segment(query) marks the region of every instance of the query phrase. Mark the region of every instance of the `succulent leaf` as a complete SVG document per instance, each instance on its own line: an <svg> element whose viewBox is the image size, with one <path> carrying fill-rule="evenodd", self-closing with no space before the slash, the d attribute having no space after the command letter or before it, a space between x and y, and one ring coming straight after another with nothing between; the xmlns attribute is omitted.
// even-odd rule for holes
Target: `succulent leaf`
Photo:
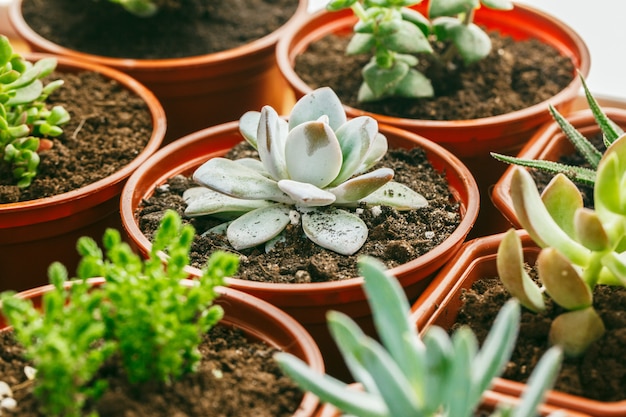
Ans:
<svg viewBox="0 0 626 417"><path fill-rule="evenodd" d="M328 123L333 130L337 129L347 121L345 111L341 102L334 91L328 87L323 87L317 89L298 100L292 109L289 118L289 130L293 129L297 126L303 123L316 120L323 115L327 115L329 119Z"/></svg>
<svg viewBox="0 0 626 417"><path fill-rule="evenodd" d="M361 166L378 132L378 124L375 119L365 116L361 116L350 120L340 127L335 133L340 146L343 160L340 172L330 185L332 186L340 184L354 175Z"/></svg>
<svg viewBox="0 0 626 417"><path fill-rule="evenodd" d="M404 20L400 20L397 30L390 34L381 38L380 41L387 49L400 53L404 53L408 54L413 53L431 53L433 50L427 38L419 27L410 22Z"/></svg>
<svg viewBox="0 0 626 417"><path fill-rule="evenodd" d="M519 300L521 304L530 310L535 312L545 310L545 305L542 293L540 289L529 276L524 268L524 263L523 252L520 238L514 230L510 229L505 234L498 248L497 255L497 266L498 274L503 284L509 293L514 297Z"/></svg>
<svg viewBox="0 0 626 417"><path fill-rule="evenodd" d="M410 210L429 206L428 205L428 201L420 194L404 185L394 181L390 181L385 184L364 198L359 201L368 205L384 205L393 207L399 210Z"/></svg>
<svg viewBox="0 0 626 417"><path fill-rule="evenodd" d="M369 33L355 33L352 37L346 49L346 55L355 55L364 53L368 53L375 45L376 41L375 37Z"/></svg>
<svg viewBox="0 0 626 417"><path fill-rule="evenodd" d="M409 65L401 61L395 61L392 66L388 68L382 67L376 64L375 60L371 60L363 69L362 73L365 83L371 91L375 99L379 99L388 95L388 91L394 89L408 73L410 68Z"/></svg>
<svg viewBox="0 0 626 417"><path fill-rule="evenodd" d="M255 171L264 176L268 178L273 179L271 175L267 172L264 165L259 159L249 158L241 158L233 161Z"/></svg>
<svg viewBox="0 0 626 417"><path fill-rule="evenodd" d="M319 207L331 205L335 202L336 196L330 192L319 188L313 185L308 183L289 180L282 180L278 182L278 187L292 199L296 205L304 207Z"/></svg>
<svg viewBox="0 0 626 417"><path fill-rule="evenodd" d="M332 209L328 211L322 211L316 210L308 212L302 213L302 226L304 231L308 238L320 246L343 255L351 255L355 253L360 249L367 239L368 231L366 224L357 216L344 210L336 209Z"/></svg>
<svg viewBox="0 0 626 417"><path fill-rule="evenodd" d="M355 174L367 171L375 165L386 153L388 149L388 143L386 137L380 133L378 133L371 142L368 150L361 166L355 173Z"/></svg>
<svg viewBox="0 0 626 417"><path fill-rule="evenodd" d="M361 200L369 195L387 183L392 179L394 174L392 169L387 168L378 168L380 169L356 177L344 182L338 186L327 190L337 197L336 204L341 204L343 205L351 203L357 204Z"/></svg>
<svg viewBox="0 0 626 417"><path fill-rule="evenodd" d="M273 203L263 200L251 200L231 197L227 195L205 187L194 187L186 190L183 194L183 198L187 204L185 211L185 215L189 217L194 217L212 214L223 213L244 213Z"/></svg>
<svg viewBox="0 0 626 417"><path fill-rule="evenodd" d="M244 113L239 120L239 130L241 134L248 143L255 149L257 149L257 136L259 124L261 113L258 111L249 111Z"/></svg>
<svg viewBox="0 0 626 417"><path fill-rule="evenodd" d="M572 310L584 308L590 306L593 300L591 291L588 285L583 281L578 272L567 258L562 255L556 248L546 248L541 251L537 260L537 269L541 280L545 287L547 292L554 301L565 309Z"/></svg>
<svg viewBox="0 0 626 417"><path fill-rule="evenodd" d="M250 211L239 217L231 222L227 230L227 238L234 249L239 250L256 246L264 243L279 235L290 222L289 216L290 208L283 204L275 204Z"/></svg>
<svg viewBox="0 0 626 417"><path fill-rule="evenodd" d="M583 200L579 190L574 184L563 176L555 176L549 183L541 194L542 201L551 216L560 228L569 236L575 240L576 234L574 226L574 220L576 211L583 207Z"/></svg>
<svg viewBox="0 0 626 417"><path fill-rule="evenodd" d="M500 10L509 10L513 9L514 6L512 1L508 0L481 0L481 4L482 4L486 7L493 9Z"/></svg>
<svg viewBox="0 0 626 417"><path fill-rule="evenodd" d="M577 357L583 354L591 344L600 338L605 332L605 327L601 318L593 307L587 307L586 309L570 311L557 316L552 323L549 336L550 342L561 347L565 355L571 357Z"/></svg>
<svg viewBox="0 0 626 417"><path fill-rule="evenodd" d="M626 215L626 192L623 187L626 180L626 135L622 135L609 146L598 166L596 182L594 190L594 200L596 209L602 216L605 211L621 215Z"/></svg>
<svg viewBox="0 0 626 417"><path fill-rule="evenodd" d="M585 208L581 208L576 211L575 220L575 230L578 241L590 250L598 252L610 249L610 242L609 237L603 226L602 221L596 212L590 209Z"/></svg>
<svg viewBox="0 0 626 417"><path fill-rule="evenodd" d="M260 158L268 173L276 180L288 178L287 169L285 158L286 146L285 142L289 137L287 134L288 127L287 122L280 118L276 111L271 106L264 106L261 112L258 126L257 137L257 148Z"/></svg>
<svg viewBox="0 0 626 417"><path fill-rule="evenodd" d="M440 1L435 1L429 2L428 14L431 19L440 16L449 16L467 12L479 6L479 0L442 0Z"/></svg>

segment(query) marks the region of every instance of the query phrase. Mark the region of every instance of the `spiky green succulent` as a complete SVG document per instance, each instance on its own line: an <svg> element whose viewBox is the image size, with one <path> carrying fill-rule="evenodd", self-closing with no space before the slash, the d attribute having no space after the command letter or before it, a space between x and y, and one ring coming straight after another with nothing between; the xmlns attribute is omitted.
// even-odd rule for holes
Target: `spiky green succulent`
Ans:
<svg viewBox="0 0 626 417"><path fill-rule="evenodd" d="M324 87L305 95L294 106L286 122L272 107L266 106L259 112L255 111L244 114L240 120L240 131L249 144L257 149L260 159L245 158L234 160L223 158L212 158L199 167L193 174L194 181L203 186L188 189L183 196L187 204L185 214L190 217L209 215L224 217L230 221L209 231L214 232L225 231L231 245L238 250L265 244L268 251L288 225L300 223L306 236L318 245L344 255L350 255L359 250L366 240L368 233L367 226L358 214L344 209L364 205L368 206L385 205L405 210L428 206L425 198L402 184L392 181L394 173L390 168L371 169L385 154L388 147L386 138L379 132L376 120L367 115L347 120L342 104L331 88Z"/></svg>

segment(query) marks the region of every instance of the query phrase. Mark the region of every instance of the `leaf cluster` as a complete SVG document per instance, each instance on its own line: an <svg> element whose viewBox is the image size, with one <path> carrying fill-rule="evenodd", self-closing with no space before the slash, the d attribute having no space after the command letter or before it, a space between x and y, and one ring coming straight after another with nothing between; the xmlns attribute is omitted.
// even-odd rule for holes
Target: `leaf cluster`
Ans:
<svg viewBox="0 0 626 417"><path fill-rule="evenodd" d="M180 7L180 0L108 0L111 2L119 5L129 12L139 17L145 18L153 16L163 7L174 7L172 8Z"/></svg>
<svg viewBox="0 0 626 417"><path fill-rule="evenodd" d="M312 392L323 401L331 403L347 414L362 417L439 416L470 417L479 405L483 394L507 364L517 337L520 313L519 303L510 299L501 310L481 348L471 330L466 327L459 328L451 337L441 328L432 325L421 338L415 326L410 320L410 306L401 287L395 278L386 275L382 264L372 258L364 257L359 260L360 273L364 278L364 290L367 295L374 321L381 343L363 333L356 323L342 312L328 312L329 329L354 379L362 384L363 391L349 389L347 385L331 376L314 372L303 362L289 353L279 353L275 356L285 372L303 388ZM534 416L546 390L552 386L560 367L561 350L553 347L541 359L528 382L528 387L516 409L503 405L493 415Z"/></svg>
<svg viewBox="0 0 626 417"><path fill-rule="evenodd" d="M77 270L77 279L68 282L66 269L57 262L50 267L50 278L55 288L43 295L42 310L35 308L31 301L18 298L12 293L2 293L3 312L37 370L35 393L47 416L80 416L87 399L95 399L105 391L107 385L96 377L104 362L114 355L120 359L129 381L134 384L146 382L167 383L196 369L200 356L198 349L202 335L221 319L223 312L220 306L212 304L218 295L215 288L224 284L224 278L236 273L237 256L216 252L211 256L199 281L180 282L187 277L185 269L189 262L189 248L195 232L190 225L182 226L180 216L169 210L164 217L155 238L149 259L144 261L122 240L118 231L111 229L106 231L103 240L104 253L91 238L82 237L76 245L82 257ZM102 276L106 281L94 289L87 278ZM167 251L170 257L166 266L160 256Z"/></svg>
<svg viewBox="0 0 626 417"><path fill-rule="evenodd" d="M364 81L359 90L358 99L363 102L379 100L388 97L406 97L411 98L430 97L435 94L430 80L415 68L419 59L414 55L422 53L433 55L442 67L448 66L454 56L458 55L467 65L485 58L491 50L491 42L488 35L477 25L473 23L474 10L482 6L500 10L511 10L514 4L508 0L429 0L428 15L424 15L411 7L423 0L331 0L327 5L327 10L334 11L351 8L358 19L353 29L354 33L346 50L348 54L372 54L371 58L362 71ZM444 42L448 45L442 54L436 56L432 45L436 42Z"/></svg>
<svg viewBox="0 0 626 417"><path fill-rule="evenodd" d="M45 102L49 95L63 84L62 80L53 81L45 85L40 81L56 68L56 58L43 58L33 64L14 52L8 38L0 34L0 163L9 167L17 181L18 187L24 188L29 186L36 174L40 159L38 153L41 137L55 137L62 134L61 125L69 121L70 117L66 110L61 106L48 107Z"/></svg>

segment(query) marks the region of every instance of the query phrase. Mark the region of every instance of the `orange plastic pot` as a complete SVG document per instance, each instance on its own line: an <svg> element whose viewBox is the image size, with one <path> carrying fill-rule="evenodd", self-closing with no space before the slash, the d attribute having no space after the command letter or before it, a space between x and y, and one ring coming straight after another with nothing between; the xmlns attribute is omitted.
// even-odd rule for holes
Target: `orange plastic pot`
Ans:
<svg viewBox="0 0 626 417"><path fill-rule="evenodd" d="M245 293L230 288L218 287L216 291L220 294L215 303L224 309L224 317L219 323L241 329L249 338L261 341L277 349L293 354L302 360L318 372L324 372L324 365L321 353L311 335L296 321L283 311L270 304ZM305 393L300 405L292 417L311 417L315 415L319 402L317 398L309 393ZM52 289L51 284L24 291L18 294L20 297L32 300L35 305L41 306L42 295ZM2 315L0 314L0 332L9 330ZM90 280L96 287L106 282L103 278L94 278ZM193 285L190 280L184 280L181 285Z"/></svg>
<svg viewBox="0 0 626 417"><path fill-rule="evenodd" d="M96 64L65 57L56 57L58 62L57 70L67 72L93 71L117 82L143 99L152 115L153 129L146 147L127 165L113 174L94 183L72 191L54 196L24 202L0 204L0 291L10 289L18 291L43 285L47 282L47 267L54 261L61 261L73 272L77 264L79 257L76 250L76 240L82 236L91 236L99 241L107 227L121 228L119 212L119 199L124 183L133 171L160 147L165 134L166 126L165 113L155 96L141 84L129 76L116 70ZM25 55L28 60L37 60L45 56L40 54Z"/></svg>
<svg viewBox="0 0 626 417"><path fill-rule="evenodd" d="M517 157L527 159L537 159L553 161L558 161L561 156L572 154L577 151L555 121L544 125L531 139L517 155ZM521 227L513 206L510 194L510 187L514 166L509 166L493 188L491 196L493 203L514 228ZM580 110L566 117L569 122L586 137L591 137L601 132L590 110ZM626 127L626 109L616 108L603 108L604 112L617 124Z"/></svg>
<svg viewBox="0 0 626 417"><path fill-rule="evenodd" d="M346 111L350 117L368 114L380 122L408 130L433 140L459 157L470 169L478 183L482 195L481 210L475 229L470 238L504 231L507 224L489 200L489 190L506 169L491 158L489 152L511 153L518 152L539 126L551 119L547 105L551 104L564 114L568 113L581 88L581 83L576 74L572 74L572 82L557 95L530 107L506 114L470 120L439 121L401 118L369 113L356 108L346 106ZM520 40L535 38L559 50L561 54L570 58L583 76L587 76L590 68L590 54L583 40L576 32L553 16L527 6L516 4L512 11L497 11L483 7L475 12L475 23ZM336 12L320 11L288 28L277 44L276 55L280 70L298 98L312 90L295 72L294 63L297 56L305 51L314 42L330 34L351 36L353 27L357 20L350 8ZM425 14L428 1L411 7Z"/></svg>
<svg viewBox="0 0 626 417"><path fill-rule="evenodd" d="M420 330L426 329L429 325L437 325L449 330L455 322L461 303L461 294L465 289L469 289L475 281L485 277L497 277L496 256L498 247L504 234L497 234L490 236L479 238L466 242L456 255L437 275L412 307L412 318ZM545 402L547 406L553 409L563 409L570 415L588 415L598 417L616 417L626 415L626 400L614 402L605 402L588 399L584 397L564 393L553 389L548 394ZM492 390L501 394L515 397L519 397L526 386L525 384L502 378L496 378ZM525 261L533 265L540 250L524 230L517 230L522 242Z"/></svg>
<svg viewBox="0 0 626 417"><path fill-rule="evenodd" d="M265 283L236 279L228 279L229 286L251 294L278 306L299 321L314 337L323 353L328 370L335 375L347 375L343 363L326 327L326 311L339 310L349 315L373 335L373 328L369 306L362 288L363 278L355 278L332 282L297 284ZM151 196L156 188L177 174L189 175L199 166L210 158L222 155L243 139L238 130L238 122L230 122L194 133L172 143L160 150L136 171L124 188L121 201L122 222L130 240L144 256L149 252L151 244L139 228L135 215L142 200ZM479 199L477 186L470 172L456 157L438 145L418 135L399 129L380 125L380 131L387 137L390 148L397 147L411 148L417 146L422 147L435 168L445 173L453 196L460 204L462 219L458 228L440 245L430 252L389 271L399 279L410 300L415 300L433 276L458 250L473 226L478 213ZM190 275L198 276L199 270L190 267Z"/></svg>
<svg viewBox="0 0 626 417"><path fill-rule="evenodd" d="M15 0L9 11L10 20L17 33L33 51L47 52L106 65L131 75L152 91L162 103L168 117L168 130L165 143L206 127L236 119L247 110L259 108L268 103L280 112L286 110L293 100L292 93L281 76L275 61L275 44L288 26L306 15L307 1L301 0L293 17L277 30L246 45L219 52L187 58L159 59L132 59L105 57L72 50L45 39L28 26L21 13L22 0Z"/></svg>

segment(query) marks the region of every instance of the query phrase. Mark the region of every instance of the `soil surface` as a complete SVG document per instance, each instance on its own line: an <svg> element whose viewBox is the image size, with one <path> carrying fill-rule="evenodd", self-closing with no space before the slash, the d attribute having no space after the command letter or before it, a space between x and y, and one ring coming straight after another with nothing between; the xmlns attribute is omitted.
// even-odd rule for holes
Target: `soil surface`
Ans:
<svg viewBox="0 0 626 417"><path fill-rule="evenodd" d="M607 330L603 337L591 345L585 354L579 358L567 358L564 362L555 386L557 390L602 401L620 401L626 399L626 364L624 360L626 353L626 316L623 309L626 304L626 289L599 285L594 292L594 306L604 322ZM523 308L519 335L515 350L502 377L521 382L526 382L539 359L548 348L548 335L552 319L564 311L550 299L546 298L546 312L539 315ZM473 329L482 343L501 307L510 297L497 277L486 277L477 281L471 289L462 295L463 305L457 317L457 325L466 324Z"/></svg>
<svg viewBox="0 0 626 417"><path fill-rule="evenodd" d="M366 208L360 216L368 226L369 235L365 245L353 256L340 255L315 245L305 237L300 226L289 226L286 230L286 241L277 245L276 249L267 253L261 248L253 248L241 252L238 278L256 281L302 283L340 280L359 276L356 266L357 256L366 254L379 258L391 269L429 251L441 243L457 228L461 218L458 203L452 199L445 176L432 168L423 151L417 148L410 151L402 150L390 150L377 167L382 166L392 168L395 172L394 180L404 184L422 194L429 201L429 207L403 212L387 207L382 207L382 213L378 215ZM186 206L181 196L184 190L194 185L191 179L180 176L171 179L167 185L159 188L142 206L137 214L141 230L150 240L166 209L174 209L182 215ZM208 216L202 218L186 219L196 228L197 234L192 246L192 265L202 267L211 251L219 250L235 251L223 236L215 235L199 236L205 231L221 222ZM241 144L225 157L232 158L254 154L248 144Z"/></svg>
<svg viewBox="0 0 626 417"><path fill-rule="evenodd" d="M311 87L330 86L338 95L344 104L374 113L406 118L433 120L459 120L480 118L512 112L545 101L565 88L573 79L575 72L573 64L568 57L561 56L557 50L536 40L518 41L491 31L492 50L489 56L479 62L466 66L460 60L454 61L454 71L436 64L432 55L421 54L417 69L431 79L435 92L435 98L406 99L398 98L382 100L374 103L357 103L357 93L362 80L361 69L371 58L366 55L346 56L345 51L349 36L329 35L310 45L308 49L296 58L295 72ZM445 45L435 45L435 50L442 50Z"/></svg>
<svg viewBox="0 0 626 417"><path fill-rule="evenodd" d="M161 384L130 386L115 360L107 364L101 374L112 388L94 406L101 417L135 417L140 416L163 417L192 417L197 416L228 417L283 417L292 416L302 400L303 394L290 379L284 376L272 356L276 350L261 342L248 339L241 331L218 325L211 330L199 348L203 356L197 373L187 375L168 386ZM15 388L26 380L23 369L29 363L23 359L23 348L15 342L10 332L1 332L0 337L0 378L13 388L18 407L14 412L3 410L3 415L26 417L43 417L32 394L32 386L27 383L21 388Z"/></svg>
<svg viewBox="0 0 626 417"><path fill-rule="evenodd" d="M118 5L106 0L25 0L22 8L25 20L37 33L55 43L68 48L103 56L145 59L175 58L202 55L233 48L263 37L277 29L293 16L298 5L298 0L179 0L174 7L162 7L156 15L148 18L136 17Z"/></svg>
<svg viewBox="0 0 626 417"><path fill-rule="evenodd" d="M65 83L48 98L49 106L63 105L72 119L62 127L65 132L59 137L53 139L53 146L50 150L40 153L40 163L37 175L30 187L23 189L18 188L11 172L4 166L0 164L0 204L37 199L52 196L80 188L112 174L132 161L143 149L149 140L152 133L152 118L146 103L139 97L123 87L117 82L103 77L96 73L87 72L75 73L54 73L45 80L63 79Z"/></svg>

